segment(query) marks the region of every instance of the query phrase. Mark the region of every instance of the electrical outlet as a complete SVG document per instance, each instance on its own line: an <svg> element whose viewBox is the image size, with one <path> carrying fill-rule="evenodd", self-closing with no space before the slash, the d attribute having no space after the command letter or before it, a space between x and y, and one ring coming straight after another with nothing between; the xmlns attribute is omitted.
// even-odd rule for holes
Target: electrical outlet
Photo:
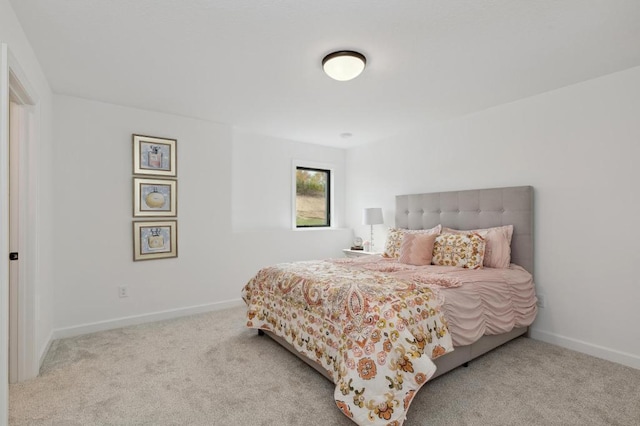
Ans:
<svg viewBox="0 0 640 426"><path fill-rule="evenodd" d="M537 306L541 308L545 308L546 304L546 299L544 295L537 294Z"/></svg>
<svg viewBox="0 0 640 426"><path fill-rule="evenodd" d="M128 288L125 286L119 286L118 289L118 294L120 298L128 297Z"/></svg>

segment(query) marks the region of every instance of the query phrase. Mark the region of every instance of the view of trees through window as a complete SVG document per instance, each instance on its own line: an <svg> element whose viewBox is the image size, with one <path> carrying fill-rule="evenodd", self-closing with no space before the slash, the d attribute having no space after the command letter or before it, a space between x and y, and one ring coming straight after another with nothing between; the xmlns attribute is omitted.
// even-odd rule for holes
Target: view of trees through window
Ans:
<svg viewBox="0 0 640 426"><path fill-rule="evenodd" d="M329 192L330 184L330 171L327 170L297 167L296 172L296 227L307 227L330 226L330 196Z"/></svg>

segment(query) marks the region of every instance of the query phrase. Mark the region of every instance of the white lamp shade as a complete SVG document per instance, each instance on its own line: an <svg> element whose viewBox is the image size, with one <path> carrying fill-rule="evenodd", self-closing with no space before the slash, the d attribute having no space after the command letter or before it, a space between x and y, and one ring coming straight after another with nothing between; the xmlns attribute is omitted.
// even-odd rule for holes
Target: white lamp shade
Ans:
<svg viewBox="0 0 640 426"><path fill-rule="evenodd" d="M363 225L376 225L384 223L382 209L380 208L364 208L363 211Z"/></svg>
<svg viewBox="0 0 640 426"><path fill-rule="evenodd" d="M348 51L342 51L329 54L324 58L322 63L324 72L330 77L339 81L347 81L353 79L362 73L366 64L366 60L364 56L356 52Z"/></svg>

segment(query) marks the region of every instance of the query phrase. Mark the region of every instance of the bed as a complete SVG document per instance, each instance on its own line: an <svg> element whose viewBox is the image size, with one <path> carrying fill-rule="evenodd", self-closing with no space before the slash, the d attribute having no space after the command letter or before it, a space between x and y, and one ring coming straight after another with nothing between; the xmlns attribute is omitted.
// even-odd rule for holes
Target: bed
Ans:
<svg viewBox="0 0 640 426"><path fill-rule="evenodd" d="M533 187L514 187L404 195L396 196L395 227L415 232L440 226L460 230L473 230L513 225L510 252L512 265L503 270L485 268L475 272L444 267L415 267L399 264L396 259L363 258L284 264L262 269L244 288L243 297L248 306L248 325L268 335L336 384L334 398L339 409L357 424L402 425L414 395L426 381L445 373L527 332L536 315L535 296L533 288ZM466 317L463 308L480 303L493 306L496 323L485 321L486 312L469 316L481 317L476 321ZM502 303L501 298L491 293L496 275L509 282L500 284L513 294L506 296L514 306ZM519 286L524 290L523 295L514 293Z"/></svg>

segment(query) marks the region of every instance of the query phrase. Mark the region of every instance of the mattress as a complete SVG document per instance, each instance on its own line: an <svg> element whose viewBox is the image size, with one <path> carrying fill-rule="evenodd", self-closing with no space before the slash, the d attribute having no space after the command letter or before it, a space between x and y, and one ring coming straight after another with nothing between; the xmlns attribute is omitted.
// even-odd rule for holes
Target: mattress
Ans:
<svg viewBox="0 0 640 426"><path fill-rule="evenodd" d="M472 344L485 335L493 335L506 333L516 328L527 327L533 323L538 312L536 302L535 286L532 275L522 267L512 263L509 268L501 269L490 268L476 269L466 269L450 266L439 266L435 265L417 266L402 264L396 259L387 259L380 256L371 256L364 258L343 260L342 262L360 266L365 269L386 272L400 280L419 281L435 291L440 300L454 346L463 346Z"/></svg>
<svg viewBox="0 0 640 426"><path fill-rule="evenodd" d="M380 256L369 257L345 261L354 264L359 264L365 269L385 271L399 280L421 281L435 291L441 299L443 311L454 347L469 345L475 342L485 335L494 335L506 333L516 328L528 327L535 320L537 313L535 286L532 275L521 266L514 264L504 269L487 268L479 269L465 269L457 267L432 265L416 266L402 264L396 259L387 259Z"/></svg>
<svg viewBox="0 0 640 426"><path fill-rule="evenodd" d="M435 373L435 366L430 360L450 352L454 346L471 343L486 334L499 334L516 327L528 326L535 317L535 298L531 275L523 269L514 265L508 269L463 270L459 268L427 265L419 267L403 264L395 260L372 256L354 259L283 264L261 270L244 288L243 297L248 306L247 326L271 331L324 368L336 385L334 397L339 408L357 424L386 424L390 422L401 425L415 393Z"/></svg>
<svg viewBox="0 0 640 426"><path fill-rule="evenodd" d="M454 346L464 346L474 343L484 335L494 335L506 333L515 328L527 327L533 323L537 313L535 288L531 274L518 265L513 264L507 269L486 268L479 270L467 270L447 271L448 274L459 278L461 283L458 287L440 288L440 294L444 300L443 309L453 341ZM444 268L434 266L426 268Z"/></svg>

